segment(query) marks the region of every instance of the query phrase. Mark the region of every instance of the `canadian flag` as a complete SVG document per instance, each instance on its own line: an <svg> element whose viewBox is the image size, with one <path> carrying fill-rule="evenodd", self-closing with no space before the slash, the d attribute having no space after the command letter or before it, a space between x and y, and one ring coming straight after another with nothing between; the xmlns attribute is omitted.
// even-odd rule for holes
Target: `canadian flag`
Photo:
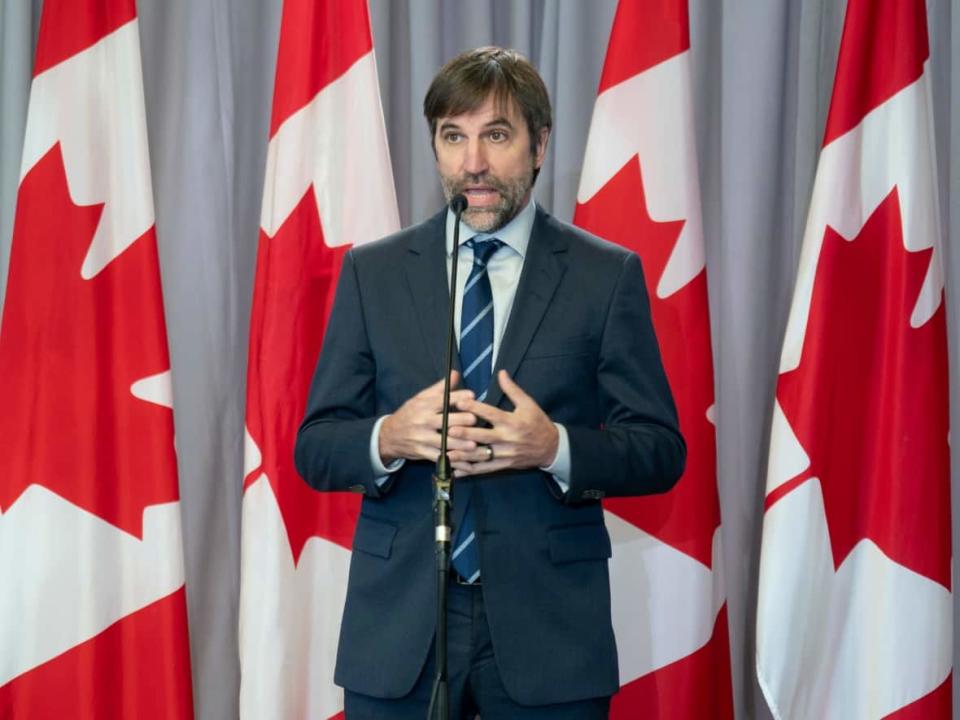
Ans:
<svg viewBox="0 0 960 720"><path fill-rule="evenodd" d="M924 0L889 2L849 0L828 119L809 211L776 392L763 525L757 629L757 675L768 704L776 718L947 718L951 717L952 619L947 357L936 167L929 85L930 67Z"/></svg>
<svg viewBox="0 0 960 720"><path fill-rule="evenodd" d="M136 8L133 0L46 0L43 5L26 128L8 280L0 338L0 657L0 718L190 718L193 714L169 363L155 234Z"/></svg>
<svg viewBox="0 0 960 720"><path fill-rule="evenodd" d="M614 547L611 571L613 613L620 658L621 690L612 703L612 718L660 717L673 719L733 718L725 594L720 569L720 514L716 478L713 370L691 88L689 23L686 0L621 0L616 12L589 134L574 220L581 227L635 251L642 259L650 294L652 316L666 370L678 408L681 430L688 444L687 469L676 487L667 495L604 501Z"/></svg>
<svg viewBox="0 0 960 720"><path fill-rule="evenodd" d="M366 0L285 0L283 6L250 334L242 523L240 627L241 682L240 711L244 718L327 718L343 708L342 691L332 683L354 524L360 507L357 494L319 494L308 487L293 467L293 446L332 302L343 254L352 245L370 241L400 229Z"/></svg>

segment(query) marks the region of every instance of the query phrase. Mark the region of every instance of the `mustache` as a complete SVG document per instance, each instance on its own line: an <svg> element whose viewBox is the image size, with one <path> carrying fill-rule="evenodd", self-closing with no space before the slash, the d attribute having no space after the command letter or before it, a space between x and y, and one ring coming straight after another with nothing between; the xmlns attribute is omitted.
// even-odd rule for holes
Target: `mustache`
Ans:
<svg viewBox="0 0 960 720"><path fill-rule="evenodd" d="M502 194L508 189L507 185L492 175L486 174L474 175L466 174L454 182L452 189L455 193L462 192L470 185L482 185L490 187Z"/></svg>

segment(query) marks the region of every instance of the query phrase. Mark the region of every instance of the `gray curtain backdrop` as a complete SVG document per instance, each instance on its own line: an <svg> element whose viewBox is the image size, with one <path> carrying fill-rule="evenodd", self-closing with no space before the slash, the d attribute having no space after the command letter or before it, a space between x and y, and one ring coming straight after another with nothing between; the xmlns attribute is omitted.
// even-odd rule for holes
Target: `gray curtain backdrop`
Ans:
<svg viewBox="0 0 960 720"><path fill-rule="evenodd" d="M139 0L141 40L160 255L172 360L196 710L202 719L236 718L239 677L236 642L245 373L248 326L281 0ZM768 431L780 347L831 88L845 4L842 0L690 0L695 105L716 371L719 471L736 709L738 718L769 718L754 677L753 630ZM539 66L555 103L555 131L537 189L538 201L562 219L571 219L586 134L616 1L540 0L371 0L371 15L401 216L405 224L427 218L442 202L419 104L430 78L441 63L463 48L496 43L519 48ZM960 12L952 12L950 0L928 0L947 271L950 345L958 347L960 240L949 219L960 207L960 35ZM0 0L0 298L5 285L27 98L41 0ZM954 352L951 362L953 424L956 428L958 361ZM960 453L954 453L954 498L960 474Z"/></svg>

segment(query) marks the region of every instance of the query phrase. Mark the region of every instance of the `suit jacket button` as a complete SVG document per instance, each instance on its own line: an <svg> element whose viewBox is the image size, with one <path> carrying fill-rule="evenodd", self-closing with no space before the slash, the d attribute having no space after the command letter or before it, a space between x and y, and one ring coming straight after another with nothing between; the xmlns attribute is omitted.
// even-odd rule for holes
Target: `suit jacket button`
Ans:
<svg viewBox="0 0 960 720"><path fill-rule="evenodd" d="M598 490L591 489L583 491L582 496L583 499L596 500L601 499L605 496L605 492Z"/></svg>

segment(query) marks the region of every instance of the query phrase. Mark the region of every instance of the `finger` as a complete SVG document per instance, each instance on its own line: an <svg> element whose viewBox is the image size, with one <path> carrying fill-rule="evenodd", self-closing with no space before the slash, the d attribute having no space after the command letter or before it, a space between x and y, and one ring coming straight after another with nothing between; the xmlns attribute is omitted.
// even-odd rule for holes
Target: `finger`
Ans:
<svg viewBox="0 0 960 720"><path fill-rule="evenodd" d="M530 396L512 379L506 370L501 369L498 374L498 382L505 395L513 402L514 406L519 406L520 404L531 400Z"/></svg>
<svg viewBox="0 0 960 720"><path fill-rule="evenodd" d="M498 458L497 449L491 444L479 444L471 454L471 460L476 463L490 462ZM503 452L502 447L500 452Z"/></svg>
<svg viewBox="0 0 960 720"><path fill-rule="evenodd" d="M464 448L457 452L457 458L461 460L465 460L472 463L487 462L497 457L496 448L491 455L490 449L494 446L474 443L472 448Z"/></svg>
<svg viewBox="0 0 960 720"><path fill-rule="evenodd" d="M435 448L427 446L421 445L415 448L417 455L421 459L436 463L439 457L439 448Z"/></svg>
<svg viewBox="0 0 960 720"><path fill-rule="evenodd" d="M442 377L441 379L420 391L418 395L422 397L433 395L437 393L442 393L445 381Z"/></svg>
<svg viewBox="0 0 960 720"><path fill-rule="evenodd" d="M439 449L441 445L441 433L430 430L428 430L422 433L418 433L414 438L414 442L421 447L429 447L433 449ZM477 447L477 443L471 439L457 438L452 438L448 432L447 441L448 450L452 449L472 451Z"/></svg>
<svg viewBox="0 0 960 720"><path fill-rule="evenodd" d="M464 463L469 463L472 468L476 466L491 467L493 463L501 463L498 467L506 467L511 465L512 448L508 445L498 444L499 445L478 444L474 450L462 450L450 455L451 462Z"/></svg>
<svg viewBox="0 0 960 720"><path fill-rule="evenodd" d="M452 427L465 426L472 426L477 423L477 419L475 415L471 413L461 412L450 414L448 426Z"/></svg>
<svg viewBox="0 0 960 720"><path fill-rule="evenodd" d="M494 426L503 423L509 419L511 414L498 408L492 406L475 400L468 400L458 404L458 409L464 411L472 413Z"/></svg>
<svg viewBox="0 0 960 720"><path fill-rule="evenodd" d="M450 402L451 408L457 407L460 403L474 399L474 394L471 390L463 389L452 391L450 395ZM443 403L443 393L441 388L439 393L423 398L429 402L431 410L438 413L442 411Z"/></svg>
<svg viewBox="0 0 960 720"><path fill-rule="evenodd" d="M470 440L480 444L491 444L503 439L497 430L493 428L461 427L451 427L448 431L448 436L463 439Z"/></svg>
<svg viewBox="0 0 960 720"><path fill-rule="evenodd" d="M455 472L455 477L459 477L478 474L475 468L478 464L461 458L454 460L451 456L451 465Z"/></svg>
<svg viewBox="0 0 960 720"><path fill-rule="evenodd" d="M510 468L510 460L503 458L495 458L491 461L469 463L462 470L463 474L475 475L482 474L491 473ZM460 468L455 468L460 472Z"/></svg>
<svg viewBox="0 0 960 720"><path fill-rule="evenodd" d="M468 389L462 389L451 392L451 405L457 405L462 402L472 400L474 399L474 392Z"/></svg>
<svg viewBox="0 0 960 720"><path fill-rule="evenodd" d="M475 441L452 438L448 435L447 447L449 451L455 451L472 452L477 448L477 444Z"/></svg>
<svg viewBox="0 0 960 720"><path fill-rule="evenodd" d="M445 385L445 378L440 379L417 394L421 396L430 396L438 394L442 395ZM450 376L450 385L451 389L456 388L460 381L460 375L458 371L452 370Z"/></svg>
<svg viewBox="0 0 960 720"><path fill-rule="evenodd" d="M459 412L453 412L448 417L448 424L450 427L461 426L471 426L476 424L476 416L471 413ZM442 414L437 413L429 416L426 423L428 427L438 430L442 427Z"/></svg>
<svg viewBox="0 0 960 720"><path fill-rule="evenodd" d="M473 448L465 448L452 451L447 453L452 463L469 463L473 464L491 461L491 454L489 448L491 446L474 444Z"/></svg>
<svg viewBox="0 0 960 720"><path fill-rule="evenodd" d="M437 391L432 394L421 394L420 400L426 404L428 412L437 413L441 413L443 408L443 386ZM459 403L473 399L474 395L472 391L465 389L451 391L450 397L450 404L451 408L458 407ZM431 389L435 386L431 386Z"/></svg>
<svg viewBox="0 0 960 720"><path fill-rule="evenodd" d="M415 445L424 446L432 448L440 448L440 439L441 437L439 433L430 429L424 429L416 432L411 438Z"/></svg>

